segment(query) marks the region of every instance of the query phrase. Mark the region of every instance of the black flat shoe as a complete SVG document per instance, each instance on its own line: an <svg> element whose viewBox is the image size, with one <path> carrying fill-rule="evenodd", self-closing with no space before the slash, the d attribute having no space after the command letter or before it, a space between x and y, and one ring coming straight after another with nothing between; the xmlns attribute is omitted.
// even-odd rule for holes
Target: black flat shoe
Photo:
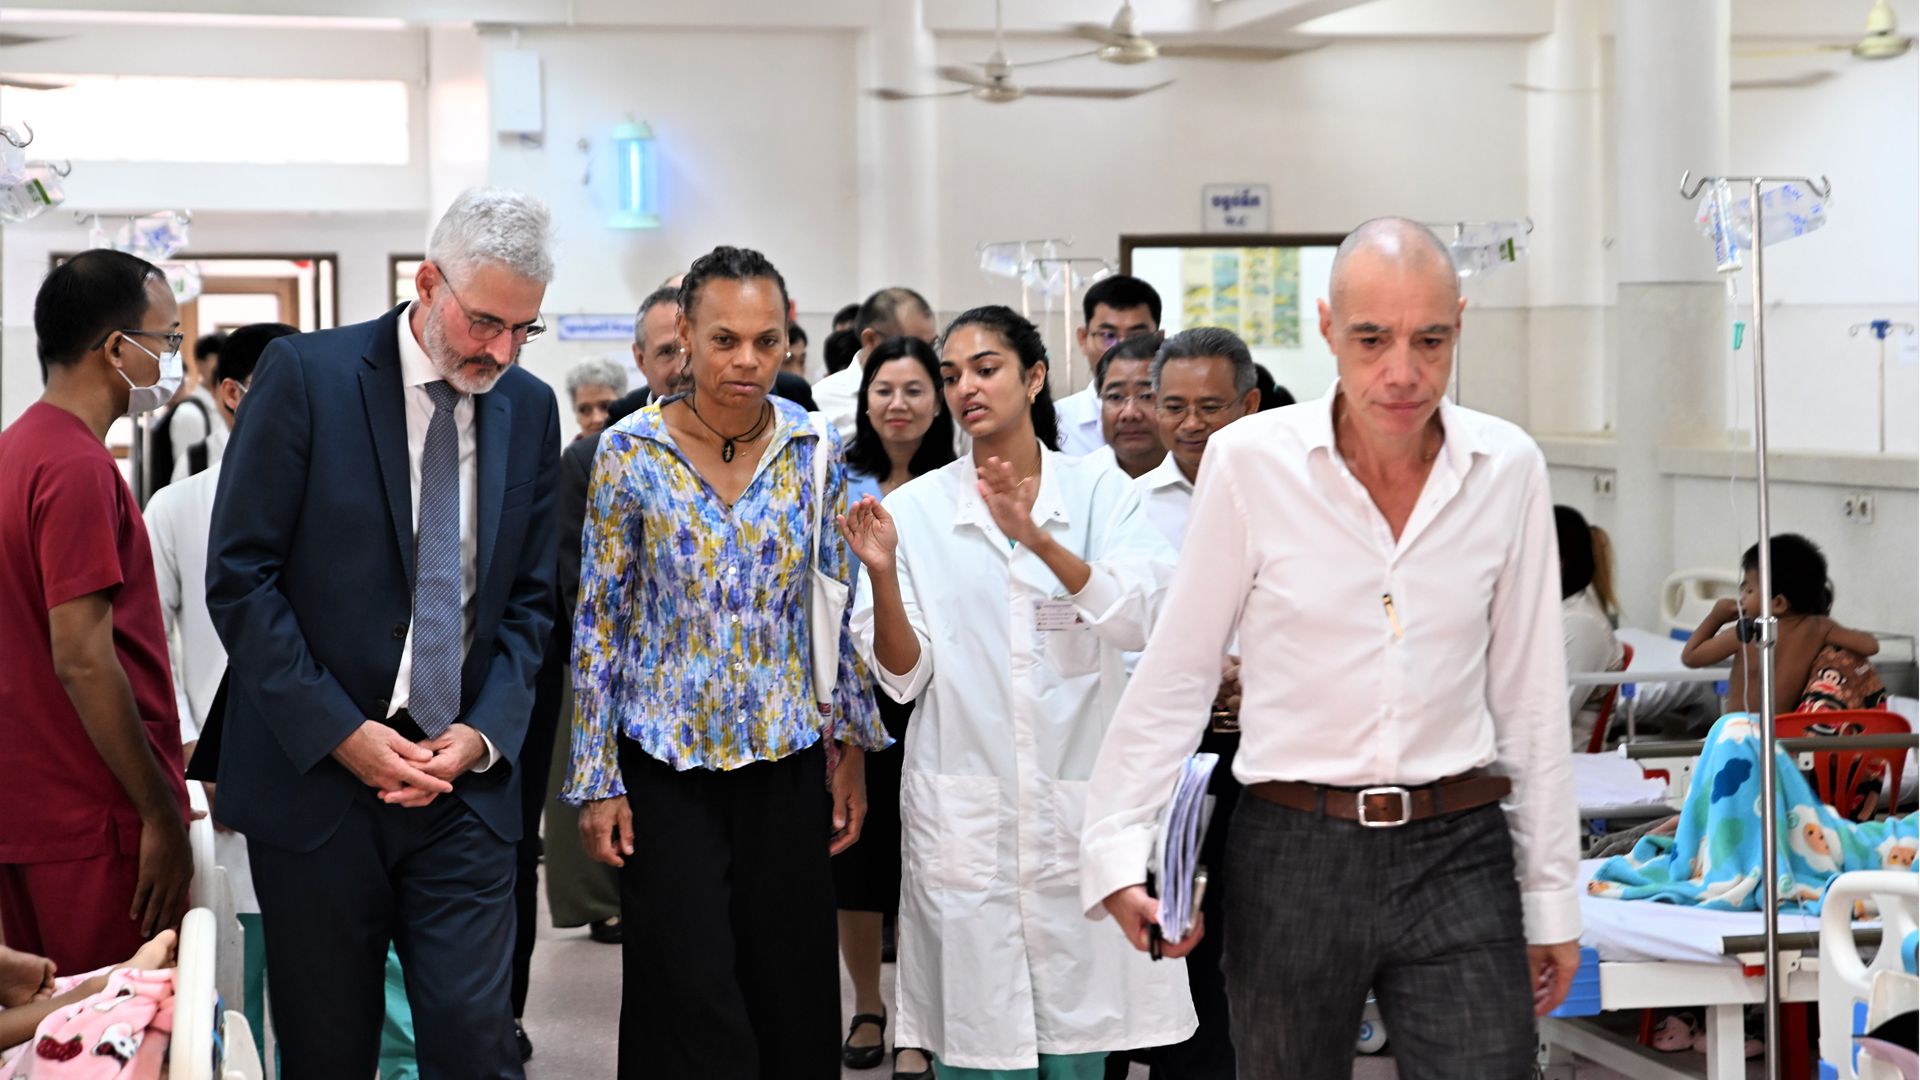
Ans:
<svg viewBox="0 0 1920 1080"><path fill-rule="evenodd" d="M881 1064L886 1055L884 1036L887 1017L883 1014L856 1014L852 1019L847 1040L843 1045L842 1060L845 1067L857 1070L871 1069ZM871 1025L880 1029L882 1041L870 1046L855 1046L851 1042L854 1032L864 1025Z"/></svg>
<svg viewBox="0 0 1920 1080"><path fill-rule="evenodd" d="M935 1073L932 1067L932 1055L923 1050L915 1048L897 1048L893 1051L894 1067L892 1075L893 1080L935 1080ZM926 1058L929 1064L925 1070L913 1072L904 1072L897 1066L900 1054L908 1050L914 1050Z"/></svg>
<svg viewBox="0 0 1920 1080"><path fill-rule="evenodd" d="M514 1024L514 1033L520 1057L520 1061L524 1063L533 1056L533 1046L521 1022L516 1020Z"/></svg>
<svg viewBox="0 0 1920 1080"><path fill-rule="evenodd" d="M618 916L595 922L589 924L589 937L596 942L606 944L621 944L623 940L623 928Z"/></svg>

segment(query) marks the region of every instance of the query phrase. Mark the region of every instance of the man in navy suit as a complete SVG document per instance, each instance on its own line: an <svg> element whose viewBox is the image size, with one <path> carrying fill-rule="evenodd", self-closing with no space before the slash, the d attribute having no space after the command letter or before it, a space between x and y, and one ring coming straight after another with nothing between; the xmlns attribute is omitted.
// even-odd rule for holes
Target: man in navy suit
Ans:
<svg viewBox="0 0 1920 1080"><path fill-rule="evenodd" d="M508 997L516 843L521 833L519 760L543 646L553 618L558 411L552 390L514 364L521 344L541 331L539 308L552 273L549 211L537 200L510 191L476 190L461 194L437 226L416 279L418 300L371 322L276 340L263 357L237 419L218 490L209 545L208 608L230 655L231 687L218 773L219 819L247 836L262 913L274 1015L287 1080L372 1076L383 1011L382 968L390 940L402 957L423 1079L522 1077Z"/></svg>

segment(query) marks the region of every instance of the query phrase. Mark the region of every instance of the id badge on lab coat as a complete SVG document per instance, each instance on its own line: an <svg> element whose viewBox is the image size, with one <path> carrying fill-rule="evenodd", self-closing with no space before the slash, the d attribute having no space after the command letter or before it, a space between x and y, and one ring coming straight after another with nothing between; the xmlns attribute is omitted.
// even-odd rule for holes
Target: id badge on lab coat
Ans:
<svg viewBox="0 0 1920 1080"><path fill-rule="evenodd" d="M1048 599L1035 602L1035 628L1037 632L1044 633L1064 631L1084 631L1089 629L1070 600L1059 599Z"/></svg>

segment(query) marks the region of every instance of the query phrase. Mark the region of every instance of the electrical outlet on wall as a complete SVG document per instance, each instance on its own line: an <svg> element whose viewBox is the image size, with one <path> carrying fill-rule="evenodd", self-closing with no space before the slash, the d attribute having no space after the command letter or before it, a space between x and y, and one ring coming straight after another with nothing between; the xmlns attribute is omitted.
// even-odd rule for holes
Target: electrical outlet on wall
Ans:
<svg viewBox="0 0 1920 1080"><path fill-rule="evenodd" d="M1843 516L1853 523L1865 525L1872 524L1874 520L1875 500L1873 495L1866 493L1852 493L1843 500Z"/></svg>
<svg viewBox="0 0 1920 1080"><path fill-rule="evenodd" d="M1612 499L1615 495L1616 473L1612 471L1596 472L1593 478L1593 490L1596 497L1604 499Z"/></svg>

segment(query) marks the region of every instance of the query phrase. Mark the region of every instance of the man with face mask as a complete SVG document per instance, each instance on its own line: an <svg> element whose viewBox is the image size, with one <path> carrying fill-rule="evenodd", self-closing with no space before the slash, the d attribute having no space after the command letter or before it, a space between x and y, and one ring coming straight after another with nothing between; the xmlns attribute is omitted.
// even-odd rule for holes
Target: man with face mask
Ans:
<svg viewBox="0 0 1920 1080"><path fill-rule="evenodd" d="M183 914L192 872L180 733L169 674L167 646L148 535L130 490L103 440L116 418L149 412L170 400L184 378L177 306L162 272L137 256L93 249L54 268L38 292L34 318L46 392L0 435L0 637L5 643L7 676L0 679L0 745L7 748L6 784L0 784L0 934L11 947L51 958L62 972L82 972L120 961Z"/></svg>
<svg viewBox="0 0 1920 1080"><path fill-rule="evenodd" d="M521 1078L509 990L522 763L537 666L554 615L554 500L560 431L555 393L517 363L520 347L542 331L539 309L553 272L550 210L525 194L484 188L461 193L438 222L415 280L418 299L370 322L275 340L262 356L224 457L209 540L207 606L229 656L230 697L220 755L216 818L247 836L264 925L275 1025L287 1080L371 1075L378 1055L384 962L390 940L398 950L414 1019L421 1076Z"/></svg>

